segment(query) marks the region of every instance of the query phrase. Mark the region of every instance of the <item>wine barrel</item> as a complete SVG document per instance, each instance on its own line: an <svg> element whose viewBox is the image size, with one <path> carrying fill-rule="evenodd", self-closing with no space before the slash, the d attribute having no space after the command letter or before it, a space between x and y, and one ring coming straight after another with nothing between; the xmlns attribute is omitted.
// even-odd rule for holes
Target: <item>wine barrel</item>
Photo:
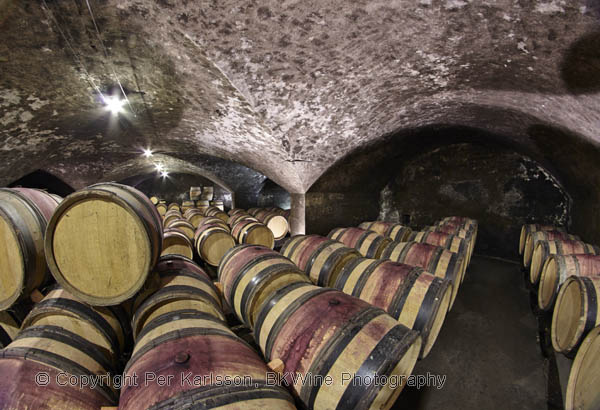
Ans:
<svg viewBox="0 0 600 410"><path fill-rule="evenodd" d="M240 213L246 213L246 211L240 208L232 208L227 212L229 216L233 216Z"/></svg>
<svg viewBox="0 0 600 410"><path fill-rule="evenodd" d="M530 282L534 285L538 283L540 274L545 262L550 255L555 254L563 255L576 254L583 254L600 255L600 247L576 240L558 240L544 241L537 241L535 249L531 258L530 275L529 274Z"/></svg>
<svg viewBox="0 0 600 410"><path fill-rule="evenodd" d="M420 267L440 278L449 280L452 284L452 294L449 309L451 309L457 296L458 290L465 272L465 260L463 256L450 251L446 248L425 243L413 242L392 242L384 251L381 256L381 259L386 259L396 262Z"/></svg>
<svg viewBox="0 0 600 410"><path fill-rule="evenodd" d="M181 255L189 258L193 258L194 248L192 241L185 232L176 228L167 228L164 232L163 244L161 256L170 255Z"/></svg>
<svg viewBox="0 0 600 410"><path fill-rule="evenodd" d="M359 228L376 232L381 235L389 237L394 241L399 241L401 242L406 240L412 231L412 229L408 227L396 223L379 221L374 221L370 222L364 222L359 225Z"/></svg>
<svg viewBox="0 0 600 410"><path fill-rule="evenodd" d="M199 200L202 192L202 187L190 187L189 195L190 199L190 200L195 201Z"/></svg>
<svg viewBox="0 0 600 410"><path fill-rule="evenodd" d="M175 219L177 220L172 220L167 224L169 225L165 225L165 228L173 228L178 229L184 232L189 239L191 240L194 238L195 230L194 226L187 220L185 219Z"/></svg>
<svg viewBox="0 0 600 410"><path fill-rule="evenodd" d="M221 225L215 224L204 224L199 226L195 234L195 247L198 254L207 264L214 266L218 266L223 256L232 248L236 245L235 240L231 235L228 229L223 228Z"/></svg>
<svg viewBox="0 0 600 410"><path fill-rule="evenodd" d="M405 326L414 330L419 331L423 340L420 356L422 358L427 356L436 340L447 313L452 295L452 284L447 280L438 278L427 272L423 268L384 260L378 260L366 258L358 258L349 262L341 271L336 282L333 287L383 309Z"/></svg>
<svg viewBox="0 0 600 410"><path fill-rule="evenodd" d="M247 213L251 215L251 216L255 216L257 212L258 212L263 208L251 208L247 210Z"/></svg>
<svg viewBox="0 0 600 410"><path fill-rule="evenodd" d="M202 188L201 200L212 201L214 196L214 187L210 186L206 186Z"/></svg>
<svg viewBox="0 0 600 410"><path fill-rule="evenodd" d="M204 212L197 208L191 208L185 212L184 217L186 219L191 223L194 228L197 228L200 222L204 217Z"/></svg>
<svg viewBox="0 0 600 410"><path fill-rule="evenodd" d="M456 216L448 216L450 217L445 217L443 218L439 221L436 223L449 223L458 224L463 226L467 228L473 228L476 233L478 228L478 224L477 220L466 217Z"/></svg>
<svg viewBox="0 0 600 410"><path fill-rule="evenodd" d="M212 216L205 216L199 223L198 227L199 227L206 224L215 224L220 226L224 229L230 232L230 228L228 224L224 222L223 221L222 219Z"/></svg>
<svg viewBox="0 0 600 410"><path fill-rule="evenodd" d="M224 204L223 200L215 200L209 202L210 206L216 207L217 208L222 211L224 211Z"/></svg>
<svg viewBox="0 0 600 410"><path fill-rule="evenodd" d="M457 224L445 222L438 225L424 227L421 231L440 232L456 236L463 239L467 243L468 251L469 256L473 254L475 243L475 238L474 231L472 227L466 228Z"/></svg>
<svg viewBox="0 0 600 410"><path fill-rule="evenodd" d="M195 206L195 202L190 200L183 200L181 206L181 212L184 213L188 210L194 208Z"/></svg>
<svg viewBox="0 0 600 410"><path fill-rule="evenodd" d="M521 229L520 233L519 246L519 254L522 255L525 247L525 243L527 238L530 233L540 231L556 231L567 232L565 228L551 225L531 224L524 224Z"/></svg>
<svg viewBox="0 0 600 410"><path fill-rule="evenodd" d="M29 309L28 305L22 304L24 305L15 305L4 311L0 311L0 349L5 347L12 342L12 341L17 335L20 329L23 320L26 316Z"/></svg>
<svg viewBox="0 0 600 410"><path fill-rule="evenodd" d="M261 222L258 219L244 212L245 213L237 213L229 217L227 223L230 227L232 227L237 223L242 220L248 220L257 222Z"/></svg>
<svg viewBox="0 0 600 410"><path fill-rule="evenodd" d="M160 201L156 206L156 208L158 212L161 217L165 217L164 216L168 210L167 207L167 206L165 201Z"/></svg>
<svg viewBox="0 0 600 410"><path fill-rule="evenodd" d="M351 260L362 256L355 248L350 248L339 242L317 235L298 235L293 237L284 244L280 251L282 255L290 259L302 270L308 275L313 283L320 286L333 286L341 269Z"/></svg>
<svg viewBox="0 0 600 410"><path fill-rule="evenodd" d="M563 231L538 231L534 232L531 232L527 235L524 248L523 255L523 263L525 267L529 267L533 256L537 242L541 241L564 240L581 240L578 236L569 234ZM542 263L545 261L541 261Z"/></svg>
<svg viewBox="0 0 600 410"><path fill-rule="evenodd" d="M275 240L279 240L285 237L289 231L289 226L288 222L285 217L268 211L263 210L257 213L256 218L268 227L273 233Z"/></svg>
<svg viewBox="0 0 600 410"><path fill-rule="evenodd" d="M267 361L279 358L284 362L284 377L305 409L390 409L405 383L389 383L408 377L414 368L421 346L421 340L418 333L400 324L382 310L336 290L303 283L293 283L279 290L263 304L256 321L254 334ZM330 383L308 383L292 376L299 374L303 376L320 375L329 379ZM386 381L368 383L360 382L366 378L373 378L384 376Z"/></svg>
<svg viewBox="0 0 600 410"><path fill-rule="evenodd" d="M131 331L128 318L118 306L112 307L92 307L80 301L63 289L57 287L47 294L42 301L35 306L22 322L22 328L39 327L59 327L79 336L94 344L96 349L104 355L106 360L113 362L115 366L120 356L130 348L129 341Z"/></svg>
<svg viewBox="0 0 600 410"><path fill-rule="evenodd" d="M289 283L300 282L310 283L308 278L293 262L274 251L266 247L254 245L241 245L233 248L222 258L218 271L219 281L222 285L225 298L240 320L244 323L252 327L256 317L258 308L271 294Z"/></svg>
<svg viewBox="0 0 600 410"><path fill-rule="evenodd" d="M598 389L598 377L600 374L600 327L596 327L587 336L579 349L571 367L565 397L565 410L589 410L600 409L600 389Z"/></svg>
<svg viewBox="0 0 600 410"><path fill-rule="evenodd" d="M210 201L201 199L196 202L196 206L201 212L205 213L208 208L210 207L209 202Z"/></svg>
<svg viewBox="0 0 600 410"><path fill-rule="evenodd" d="M55 198L43 191L34 189L22 188L2 188L0 194L0 257L0 311L7 309L21 299L28 297L31 292L43 284L48 273L44 252L44 235L48 222L59 203Z"/></svg>
<svg viewBox="0 0 600 410"><path fill-rule="evenodd" d="M584 277L570 276L562 285L557 297L552 319L551 332L552 343L555 350L566 355L574 355L582 341L593 328L600 325L599 303L600 293L600 277Z"/></svg>
<svg viewBox="0 0 600 410"><path fill-rule="evenodd" d="M469 252L469 248L468 244L465 240L454 235L447 234L442 232L413 232L409 237L408 242L419 242L444 247L457 254L464 256L466 266L469 266L471 255Z"/></svg>
<svg viewBox="0 0 600 410"><path fill-rule="evenodd" d="M274 236L271 230L262 223L249 220L242 220L233 225L231 233L238 244L248 244L261 245L273 249L275 241L274 240Z"/></svg>
<svg viewBox="0 0 600 410"><path fill-rule="evenodd" d="M549 310L553 307L559 287L569 276L600 276L600 256L585 254L559 255L554 254L548 256L541 271L539 284L538 297L538 304L541 310Z"/></svg>
<svg viewBox="0 0 600 410"><path fill-rule="evenodd" d="M135 313L132 319L133 336L137 339L139 334L146 323L165 313L180 310L196 310L211 316L224 323L225 319L222 309L220 297L210 277L196 264L190 259L176 255L168 255L160 258L153 273L159 277L159 290L149 295L140 295L134 302Z"/></svg>
<svg viewBox="0 0 600 410"><path fill-rule="evenodd" d="M211 216L216 217L220 219L224 222L227 223L229 216L224 212L216 207L210 206L205 212L205 216Z"/></svg>
<svg viewBox="0 0 600 410"><path fill-rule="evenodd" d="M161 315L146 324L141 332L132 357L125 370L125 377L152 373L157 379L172 380L167 385L156 382L142 383L138 386L127 385L122 389L119 406L122 410L168 409L233 408L237 409L290 410L295 409L293 400L286 389L268 379L270 371L256 352L225 325L211 316L192 310L180 310Z"/></svg>
<svg viewBox="0 0 600 410"><path fill-rule="evenodd" d="M176 210L181 212L180 204L172 202L174 203L170 203L167 208L169 210Z"/></svg>
<svg viewBox="0 0 600 410"><path fill-rule="evenodd" d="M162 246L162 225L160 215L146 196L136 189L123 185L112 183L104 183L94 185L70 195L59 204L48 225L45 241L45 249L47 261L53 276L62 287L81 300L94 305L116 305L133 296L142 286L160 254Z"/></svg>
<svg viewBox="0 0 600 410"><path fill-rule="evenodd" d="M165 213L163 220L163 226L167 228L168 224L175 220L178 220L183 218L183 216L179 210L171 209Z"/></svg>
<svg viewBox="0 0 600 410"><path fill-rule="evenodd" d="M149 198L151 202L155 205L158 205L160 201L159 197L153 196Z"/></svg>
<svg viewBox="0 0 600 410"><path fill-rule="evenodd" d="M329 238L344 243L346 246L356 248L364 257L373 258L379 258L385 247L389 245L392 241L391 239L385 236L377 234L376 232L366 230L359 228L335 228L327 234Z"/></svg>

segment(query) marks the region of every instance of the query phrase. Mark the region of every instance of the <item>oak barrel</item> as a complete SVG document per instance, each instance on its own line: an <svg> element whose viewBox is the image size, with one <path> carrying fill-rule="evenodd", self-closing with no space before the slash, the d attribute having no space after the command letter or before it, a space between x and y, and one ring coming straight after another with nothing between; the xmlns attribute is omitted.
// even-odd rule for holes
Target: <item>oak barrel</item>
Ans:
<svg viewBox="0 0 600 410"><path fill-rule="evenodd" d="M263 304L256 321L254 334L267 361L281 359L284 365L284 377L304 407L310 409L390 409L405 384L399 380L410 376L422 345L418 333L400 324L382 310L334 289L319 287L304 283L292 283L276 292ZM327 378L329 382L303 382L298 378L292 379L292 374L305 376L315 375ZM374 382L376 375L387 379ZM365 383L365 378L370 378L373 382Z"/></svg>
<svg viewBox="0 0 600 410"><path fill-rule="evenodd" d="M227 223L229 216L224 212L218 208L214 207L215 206L210 206L205 212L205 216L211 216L216 217L220 219L224 222Z"/></svg>
<svg viewBox="0 0 600 410"><path fill-rule="evenodd" d="M600 248L594 245L576 240L556 240L546 241L542 240L535 243L537 243L531 259L529 276L531 284L537 284L544 264L548 257L553 254L565 255L574 254L587 254L596 255L600 254Z"/></svg>
<svg viewBox="0 0 600 410"><path fill-rule="evenodd" d="M151 202L155 205L157 205L160 201L159 197L153 196L149 198Z"/></svg>
<svg viewBox="0 0 600 410"><path fill-rule="evenodd" d="M43 284L47 276L47 268L44 251L44 236L48 222L59 203L54 197L41 190L22 188L2 188L0 192L0 281L0 311L8 308L14 304L20 299L28 297L31 292Z"/></svg>
<svg viewBox="0 0 600 410"><path fill-rule="evenodd" d="M146 324L140 334L131 359L125 370L125 376L152 374L157 377L149 383L140 382L138 386L127 385L122 390L119 405L121 410L133 410L160 409L164 410L195 409L209 409L290 410L295 409L292 398L284 387L267 379L270 371L256 352L225 325L211 316L194 310L178 310L161 315Z"/></svg>
<svg viewBox="0 0 600 410"><path fill-rule="evenodd" d="M15 338L19 331L23 320L29 309L29 305L15 305L4 311L0 311L0 349L6 347Z"/></svg>
<svg viewBox="0 0 600 410"><path fill-rule="evenodd" d="M457 236L441 232L413 232L409 237L408 241L411 242L411 241L431 244L432 245L441 246L446 248L453 252L464 256L466 266L469 266L471 255L469 251L469 245L464 239Z"/></svg>
<svg viewBox="0 0 600 410"><path fill-rule="evenodd" d="M596 255L582 254L560 255L554 254L548 256L541 271L539 284L538 297L538 305L543 310L548 310L553 307L559 287L569 276L600 276L600 256Z"/></svg>
<svg viewBox="0 0 600 410"><path fill-rule="evenodd" d="M524 224L521 229L520 233L519 242L519 254L522 255L525 247L525 243L528 235L532 232L543 231L559 231L566 232L565 228L552 225L532 224Z"/></svg>
<svg viewBox="0 0 600 410"><path fill-rule="evenodd" d="M225 230L230 231L230 226L221 219L213 216L206 216L199 222L198 227L199 227L205 224L216 224L224 228Z"/></svg>
<svg viewBox="0 0 600 410"><path fill-rule="evenodd" d="M423 340L420 357L424 358L428 355L438 335L447 313L452 295L452 284L447 280L438 278L419 267L383 260L378 260L366 258L359 258L351 261L342 269L333 287L383 309L402 324L414 330L419 331Z"/></svg>
<svg viewBox="0 0 600 410"><path fill-rule="evenodd" d="M181 255L191 259L194 254L194 247L192 241L185 232L176 228L168 228L164 230L163 245L161 256L168 255Z"/></svg>
<svg viewBox="0 0 600 410"><path fill-rule="evenodd" d="M237 223L242 220L249 220L253 221L260 222L258 219L244 212L240 212L230 216L228 219L227 224L232 227Z"/></svg>
<svg viewBox="0 0 600 410"><path fill-rule="evenodd" d="M210 186L206 186L202 188L201 200L212 201L214 196L214 187Z"/></svg>
<svg viewBox="0 0 600 410"><path fill-rule="evenodd" d="M298 282L310 283L309 278L289 259L270 249L263 246L251 245L240 245L233 248L222 258L218 271L218 278L223 287L223 295L240 320L252 327L256 317L258 308L273 293L287 284Z"/></svg>
<svg viewBox="0 0 600 410"><path fill-rule="evenodd" d="M138 335L146 323L165 313L183 309L199 311L211 316L224 323L225 319L222 309L220 297L210 277L195 263L191 259L176 255L169 255L161 257L153 273L158 277L158 289L155 293L141 295L136 298L134 305L135 312L132 319L133 336L137 339Z"/></svg>
<svg viewBox="0 0 600 410"><path fill-rule="evenodd" d="M181 212L180 204L172 202L174 203L169 203L168 207L166 208L169 210L176 210Z"/></svg>
<svg viewBox="0 0 600 410"><path fill-rule="evenodd" d="M238 244L248 244L261 245L273 249L275 243L274 236L271 230L263 224L259 222L248 220L240 220L232 228L232 235Z"/></svg>
<svg viewBox="0 0 600 410"><path fill-rule="evenodd" d="M572 364L569 376L565 398L565 410L593 410L600 409L600 390L598 387L600 384L600 327L596 327L588 335L583 342Z"/></svg>
<svg viewBox="0 0 600 410"><path fill-rule="evenodd" d="M275 240L279 240L285 237L289 231L289 226L288 222L286 218L270 211L263 210L256 213L256 218L268 227L273 233Z"/></svg>
<svg viewBox="0 0 600 410"><path fill-rule="evenodd" d="M396 223L380 221L373 221L371 222L364 222L359 225L359 228L376 232L381 235L389 237L394 241L405 241L408 237L412 231L412 229L408 227Z"/></svg>
<svg viewBox="0 0 600 410"><path fill-rule="evenodd" d="M175 219L177 220L172 220L167 224L169 225L165 225L165 228L173 228L178 229L184 232L188 237L191 241L194 238L195 230L194 226L186 219Z"/></svg>
<svg viewBox="0 0 600 410"><path fill-rule="evenodd" d="M201 187L195 186L197 187L190 187L189 194L189 196L190 200L195 201L199 200L202 192L202 187Z"/></svg>
<svg viewBox="0 0 600 410"><path fill-rule="evenodd" d="M530 232L527 236L523 253L523 264L526 268L530 266L534 251L537 243L541 241L564 240L581 240L578 236L569 234L563 231L538 231L534 232Z"/></svg>
<svg viewBox="0 0 600 410"><path fill-rule="evenodd" d="M163 220L163 226L167 228L168 224L175 220L181 219L183 217L182 213L179 210L173 209L167 211L164 215Z"/></svg>
<svg viewBox="0 0 600 410"><path fill-rule="evenodd" d="M81 300L94 305L116 305L132 297L142 286L158 258L162 248L162 221L156 209L146 196L136 189L123 185L112 183L104 183L94 185L70 195L59 204L48 225L45 241L45 250L47 262L54 277L60 285Z"/></svg>
<svg viewBox="0 0 600 410"><path fill-rule="evenodd" d="M370 258L379 258L385 247L391 243L392 239L372 231L352 227L350 228L335 228L327 234L329 238L344 243L346 246L356 248L362 256Z"/></svg>
<svg viewBox="0 0 600 410"><path fill-rule="evenodd" d="M236 245L235 239L231 235L228 229L225 228L218 224L204 224L199 226L195 233L195 247L198 254L207 264L214 266L218 266L223 256L232 248Z"/></svg>
<svg viewBox="0 0 600 410"><path fill-rule="evenodd" d="M341 269L351 260L362 256L356 249L348 247L341 243L318 235L298 235L291 238L284 244L280 250L281 254L293 261L296 265L308 275L313 283L320 286L333 286Z"/></svg>
<svg viewBox="0 0 600 410"><path fill-rule="evenodd" d="M197 208L191 208L186 211L183 216L186 219L191 223L194 228L197 228L200 222L204 217L204 212L201 210Z"/></svg>
<svg viewBox="0 0 600 410"><path fill-rule="evenodd" d="M556 300L552 319L551 332L552 345L556 351L569 355L574 355L583 340L592 329L600 325L599 303L600 293L600 277L584 277L570 276L562 285Z"/></svg>
<svg viewBox="0 0 600 410"><path fill-rule="evenodd" d="M425 243L413 242L392 242L384 251L381 256L381 259L386 259L396 262L420 267L440 278L449 280L452 284L452 294L449 309L451 309L457 296L458 290L465 272L465 258L443 247L438 246Z"/></svg>
<svg viewBox="0 0 600 410"><path fill-rule="evenodd" d="M168 209L165 201L160 201L156 206L158 213L162 216L164 216L166 213Z"/></svg>
<svg viewBox="0 0 600 410"><path fill-rule="evenodd" d="M185 213L186 211L195 207L195 202L191 200L184 200L183 202L182 200L181 208L180 208L182 213Z"/></svg>

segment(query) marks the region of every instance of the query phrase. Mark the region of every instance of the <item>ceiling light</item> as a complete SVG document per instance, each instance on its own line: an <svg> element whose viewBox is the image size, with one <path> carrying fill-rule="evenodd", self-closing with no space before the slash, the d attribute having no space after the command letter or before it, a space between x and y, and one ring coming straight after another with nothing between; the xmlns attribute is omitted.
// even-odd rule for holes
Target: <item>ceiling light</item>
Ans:
<svg viewBox="0 0 600 410"><path fill-rule="evenodd" d="M125 101L120 99L120 98L113 96L107 96L109 97L104 97L105 108L113 114L115 115L123 111L123 106L124 108Z"/></svg>
<svg viewBox="0 0 600 410"><path fill-rule="evenodd" d="M147 158L151 157L153 155L153 151L150 149L144 149L143 151L143 155Z"/></svg>
<svg viewBox="0 0 600 410"><path fill-rule="evenodd" d="M168 172L166 171L162 171L161 174L162 177L164 178L168 177Z"/></svg>
<svg viewBox="0 0 600 410"><path fill-rule="evenodd" d="M156 169L159 173L160 172L163 170L164 166L161 164L155 164Z"/></svg>

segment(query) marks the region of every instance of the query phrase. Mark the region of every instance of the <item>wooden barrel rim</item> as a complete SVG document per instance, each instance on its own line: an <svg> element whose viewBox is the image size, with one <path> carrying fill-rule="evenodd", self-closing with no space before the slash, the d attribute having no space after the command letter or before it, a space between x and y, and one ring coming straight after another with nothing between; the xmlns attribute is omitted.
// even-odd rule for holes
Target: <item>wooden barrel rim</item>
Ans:
<svg viewBox="0 0 600 410"><path fill-rule="evenodd" d="M277 253L264 253L246 262L239 270L236 274L235 278L231 286L231 294L233 295L236 293L237 287L242 278L247 274L248 270L253 268L258 264L267 260L283 260L287 261L286 266L290 267L295 265L288 259ZM251 284L256 284L256 281L253 280ZM225 259L225 257L222 258Z"/></svg>
<svg viewBox="0 0 600 410"><path fill-rule="evenodd" d="M238 340L247 345L247 343L230 331L226 332L218 328L207 328L192 327L178 329L165 333L149 342L133 355L128 362L123 373L126 373L137 360L155 347L163 343L176 339L181 339L189 336L200 335L219 335ZM214 322L222 327L224 323L220 321L213 316L206 313L190 309L184 309L165 313L155 318L144 326L142 330L138 335L138 341L151 331L167 323L179 320L188 319L200 319Z"/></svg>
<svg viewBox="0 0 600 410"><path fill-rule="evenodd" d="M329 255L320 270L318 280L318 284L321 286L329 286L330 275L333 273L334 265L340 261L340 257L348 256L353 254L356 258L360 258L362 255L353 248L341 247L331 252ZM337 243L337 241L331 241L324 242L315 250L308 262L305 271L309 274L312 270L313 266L321 252L323 252L328 247ZM341 271L339 271L338 278L341 273Z"/></svg>
<svg viewBox="0 0 600 410"><path fill-rule="evenodd" d="M343 267L339 274L335 284L333 284L333 287L339 290L344 289L346 283L350 276L350 274L359 264L363 262L366 258L361 257L350 261ZM373 260L369 265L367 269L370 275L375 268L384 263L388 260ZM366 270L361 274L361 278L369 275L365 275ZM353 294L354 297L354 291Z"/></svg>
<svg viewBox="0 0 600 410"><path fill-rule="evenodd" d="M153 235L154 233L146 221L133 211L134 207L115 193L98 189L90 190L85 189L70 195L59 205L49 223L46 231L45 250L48 265L56 280L64 289L91 304L101 306L109 304L116 304L116 301L123 301L133 297L142 286L146 280L148 275L160 252L154 253L151 238L155 236L159 238L157 244L160 250L162 247L162 235ZM139 278L130 287L130 289L114 297L108 303L106 298L98 297L88 294L72 286L63 275L57 264L54 253L54 233L57 225L64 213L81 200L85 201L93 198L107 200L115 203L127 211L147 235L144 239L145 250L150 260L145 262L144 268ZM162 223L157 226L162 230ZM153 259L153 254L156 255Z"/></svg>
<svg viewBox="0 0 600 410"><path fill-rule="evenodd" d="M36 313L45 313L52 311L57 313L68 312L93 324L105 337L113 347L115 352L122 353L123 347L115 330L101 315L90 307L78 301L59 297L57 298L45 299L38 303L31 312L25 319L22 324L22 328L24 329L30 326L33 319L37 317Z"/></svg>
<svg viewBox="0 0 600 410"><path fill-rule="evenodd" d="M568 380L567 388L565 396L565 410L571 410L589 408L585 405L589 405L592 403L586 403L583 398L579 398L579 401L576 401L580 395L578 393L578 383L585 375L581 373L585 364L598 363L598 357L593 356L590 358L587 357L590 352L598 354L598 351L596 347L595 350L590 350L599 342L600 326L593 329L585 338L580 347L572 365Z"/></svg>
<svg viewBox="0 0 600 410"><path fill-rule="evenodd" d="M35 254L35 250L34 239L29 230L22 226L21 228L12 226L12 222L18 221L7 213L7 208L13 208L10 210L18 214L13 205L5 203L0 208L0 217L6 221L12 221L7 225L16 239L20 249L19 258L19 263L22 274L16 277L17 282L15 286L15 293L0 303L0 310L8 309L11 306L21 297L23 290L29 286L27 282L31 282L35 279L29 273L35 269L35 263L30 262Z"/></svg>
<svg viewBox="0 0 600 410"><path fill-rule="evenodd" d="M266 383L262 381L253 380L251 386L225 386L213 385L200 387L185 391L175 396L156 404L149 408L149 410L155 410L190 409L198 407L199 408L225 408L232 404L239 403L255 399L279 399L284 400L293 405L294 403L291 397L285 388Z"/></svg>

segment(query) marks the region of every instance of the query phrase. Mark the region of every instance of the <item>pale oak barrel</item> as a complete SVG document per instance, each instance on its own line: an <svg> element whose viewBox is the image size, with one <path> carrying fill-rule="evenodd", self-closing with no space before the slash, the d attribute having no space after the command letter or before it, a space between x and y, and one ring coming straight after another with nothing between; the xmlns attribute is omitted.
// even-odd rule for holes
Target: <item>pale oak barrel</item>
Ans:
<svg viewBox="0 0 600 410"><path fill-rule="evenodd" d="M254 245L239 245L230 250L222 259L219 266L218 275L219 281L222 285L225 298L240 320L252 327L261 304L275 292L287 284L298 282L310 283L309 278L291 261L280 254L266 247Z"/></svg>
<svg viewBox="0 0 600 410"><path fill-rule="evenodd" d="M93 305L116 305L132 297L143 285L159 256L162 248L162 221L156 209L146 196L136 189L123 185L112 183L104 183L94 185L70 195L59 204L48 225L45 241L45 250L47 262L54 277L61 286L78 298Z"/></svg>
<svg viewBox="0 0 600 410"><path fill-rule="evenodd" d="M194 246L192 241L184 231L176 228L168 228L164 230L163 245L161 256L170 255L181 255L191 259L194 254Z"/></svg>
<svg viewBox="0 0 600 410"><path fill-rule="evenodd" d="M543 231L559 231L566 232L566 228L551 225L533 224L524 224L521 229L520 233L519 242L519 254L522 255L525 247L525 243L528 235L532 232Z"/></svg>
<svg viewBox="0 0 600 410"><path fill-rule="evenodd" d="M587 336L581 346L572 364L569 376L565 398L565 410L595 410L600 408L600 380L600 327L596 327Z"/></svg>
<svg viewBox="0 0 600 410"><path fill-rule="evenodd" d="M328 235L329 238L343 243L347 246L357 249L364 257L373 258L379 258L385 247L391 243L392 239L372 231L352 227L350 228L334 228Z"/></svg>
<svg viewBox="0 0 600 410"><path fill-rule="evenodd" d="M553 307L559 287L569 276L600 276L600 256L596 255L582 254L560 255L554 254L548 256L541 271L538 292L538 306L543 310L549 310Z"/></svg>
<svg viewBox="0 0 600 410"><path fill-rule="evenodd" d="M283 216L276 213L265 210L261 210L256 214L256 218L268 227L273 233L275 240L279 240L285 237L289 231L289 225L287 219Z"/></svg>
<svg viewBox="0 0 600 410"><path fill-rule="evenodd" d="M350 260L361 257L360 253L353 248L348 247L341 243L318 235L298 235L289 239L280 250L281 254L287 257L291 260L302 270L308 275L313 283L320 286L333 286L341 270Z"/></svg>
<svg viewBox="0 0 600 410"><path fill-rule="evenodd" d="M231 235L228 229L225 228L218 224L204 224L199 226L195 233L195 247L198 254L207 264L214 266L218 266L220 261L227 252L236 245L235 239Z"/></svg>
<svg viewBox="0 0 600 410"><path fill-rule="evenodd" d="M600 315L598 302L600 298L600 277L584 277L570 276L561 286L554 309L551 327L551 337L553 348L557 351L570 356L575 354L581 343L590 331L600 325Z"/></svg>
<svg viewBox="0 0 600 410"><path fill-rule="evenodd" d="M22 188L5 188L0 190L0 284L0 310L5 310L21 299L27 298L31 292L43 284L47 276L48 271L45 258L44 243L44 236L48 222L59 203L57 199L43 191L34 189Z"/></svg>
<svg viewBox="0 0 600 410"><path fill-rule="evenodd" d="M274 236L271 230L263 224L259 222L248 220L239 220L232 228L232 235L238 244L251 244L264 246L273 249L275 242Z"/></svg>

